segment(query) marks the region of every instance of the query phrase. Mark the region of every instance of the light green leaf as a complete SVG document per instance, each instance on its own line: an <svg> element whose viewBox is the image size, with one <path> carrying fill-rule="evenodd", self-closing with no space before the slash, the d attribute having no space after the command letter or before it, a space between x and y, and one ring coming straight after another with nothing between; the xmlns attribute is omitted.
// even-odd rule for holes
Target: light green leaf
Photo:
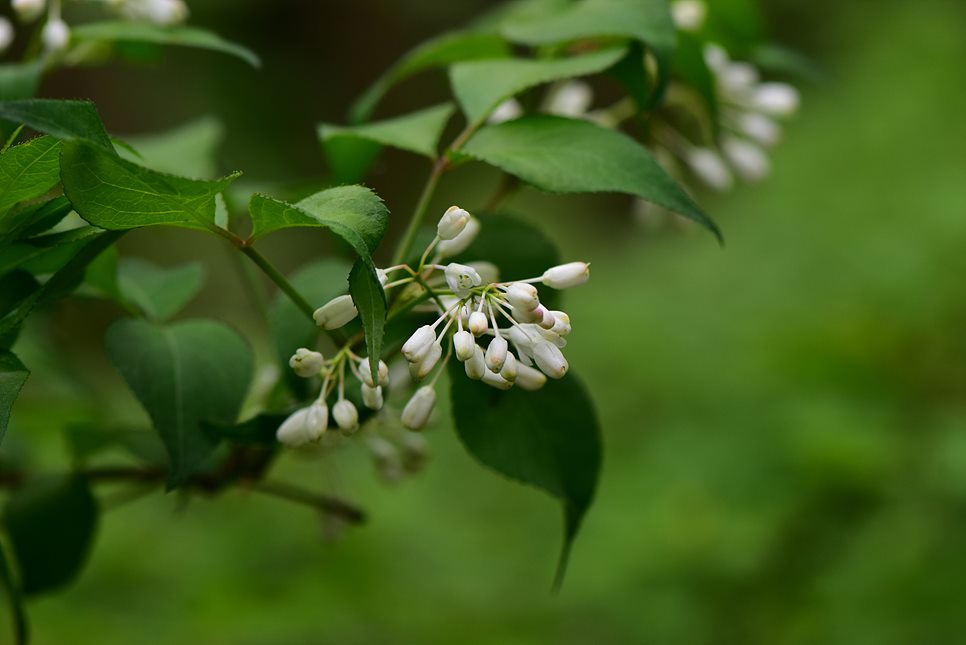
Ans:
<svg viewBox="0 0 966 645"><path fill-rule="evenodd" d="M253 359L250 347L238 334L223 324L204 320L189 321L163 327L145 321L124 319L112 325L107 332L106 343L109 356L149 415L167 448L171 461L168 485L174 487L183 483L202 466L215 447L215 441L204 432L201 423L234 424L252 378Z"/></svg>
<svg viewBox="0 0 966 645"><path fill-rule="evenodd" d="M572 374L559 381L550 381L539 391L522 391L516 388L503 392L467 378L460 363L453 361L450 365L452 408L457 433L469 452L485 465L514 480L541 488L564 504L565 536L557 573L557 585L561 581L571 546L581 522L593 499L601 464L601 437L593 405L581 383Z"/></svg>
<svg viewBox="0 0 966 645"><path fill-rule="evenodd" d="M211 231L215 226L215 197L240 175L234 174L218 180L194 180L152 171L116 156L107 154L88 144L77 141L64 143L61 155L61 175L66 195L79 215L92 224L110 230L121 230L156 225L168 225Z"/></svg>
<svg viewBox="0 0 966 645"><path fill-rule="evenodd" d="M4 438L13 405L29 376L29 371L14 354L8 351L0 351L0 442Z"/></svg>
<svg viewBox="0 0 966 645"><path fill-rule="evenodd" d="M204 268L200 263L194 262L177 267L165 268L138 258L122 258L118 267L118 285L121 295L128 301L134 304L150 318L156 321L164 321L177 313L196 295L203 285L204 279Z"/></svg>
<svg viewBox="0 0 966 645"><path fill-rule="evenodd" d="M500 168L543 190L568 193L585 192L614 192L631 194L669 209L703 225L721 239L719 228L659 166L645 147L623 134L585 121L539 114L483 128L464 145L462 153Z"/></svg>
<svg viewBox="0 0 966 645"><path fill-rule="evenodd" d="M79 476L69 475L30 481L11 496L3 512L3 524L10 538L11 546L20 570L22 591L26 594L48 591L64 585L74 579L84 565L92 546L98 523L98 505L85 479Z"/></svg>
<svg viewBox="0 0 966 645"><path fill-rule="evenodd" d="M378 363L381 356L388 305L385 293L371 262L360 259L353 267L349 275L349 292L358 311L365 333L369 363L372 375L378 374Z"/></svg>
<svg viewBox="0 0 966 645"><path fill-rule="evenodd" d="M75 43L92 42L131 42L190 47L210 50L232 55L241 59L257 69L261 64L259 57L248 48L224 39L216 34L199 28L186 26L160 26L145 22L110 21L84 24L72 29L72 39Z"/></svg>
<svg viewBox="0 0 966 645"><path fill-rule="evenodd" d="M503 39L493 34L468 33L457 32L442 35L420 45L406 54L368 89L355 103L349 111L352 123L360 123L368 120L380 100L393 85L424 70L443 67L459 61L500 58L504 58L510 56L510 49Z"/></svg>
<svg viewBox="0 0 966 645"><path fill-rule="evenodd" d="M453 65L449 71L453 91L470 124L476 126L482 123L493 109L501 102L528 88L557 80L588 75L602 71L614 65L625 54L626 48L611 48L589 54L557 59L515 59L465 62Z"/></svg>
<svg viewBox="0 0 966 645"><path fill-rule="evenodd" d="M137 156L122 150L121 156L132 162L142 165L152 170L200 179L211 179L217 174L216 153L224 138L224 128L220 121L212 117L204 117L162 133L140 136L126 137L126 141L138 152Z"/></svg>
<svg viewBox="0 0 966 645"><path fill-rule="evenodd" d="M0 119L17 124L23 124L37 131L48 134L58 139L85 141L113 155L114 148L95 107L93 103L89 101L38 99L21 100L0 102Z"/></svg>
<svg viewBox="0 0 966 645"><path fill-rule="evenodd" d="M50 136L43 136L10 148L0 156L0 240L22 226L21 218L10 212L16 204L25 200L34 199L44 195L60 181L59 162L59 150L60 142Z"/></svg>
<svg viewBox="0 0 966 645"><path fill-rule="evenodd" d="M15 645L27 645L29 638L29 631L27 617L22 594L14 574L14 568L3 544L0 541L0 591L6 598L12 617L12 631Z"/></svg>

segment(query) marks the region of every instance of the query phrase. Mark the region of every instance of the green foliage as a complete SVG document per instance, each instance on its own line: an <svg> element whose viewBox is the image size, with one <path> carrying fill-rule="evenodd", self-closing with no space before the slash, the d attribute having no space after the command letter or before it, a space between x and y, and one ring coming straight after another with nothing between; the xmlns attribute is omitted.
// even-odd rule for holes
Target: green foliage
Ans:
<svg viewBox="0 0 966 645"><path fill-rule="evenodd" d="M0 240L22 226L21 218L9 211L20 202L42 196L59 182L59 142L51 137L43 136L10 148L0 155Z"/></svg>
<svg viewBox="0 0 966 645"><path fill-rule="evenodd" d="M215 441L204 432L202 422L229 424L235 423L252 376L253 360L250 347L236 332L219 323L203 320L183 322L164 327L140 320L120 320L107 331L106 342L108 354L148 414L168 449L171 465L168 481L169 488L182 484L203 465L215 446Z"/></svg>
<svg viewBox="0 0 966 645"><path fill-rule="evenodd" d="M18 222L13 231L9 232L7 237L18 238L25 238L38 235L51 228L61 221L73 209L68 201L63 195L47 200L20 206L11 213L10 217Z"/></svg>
<svg viewBox="0 0 966 645"><path fill-rule="evenodd" d="M224 138L224 127L218 119L205 116L167 131L155 134L125 138L137 155L121 150L121 156L155 171L200 179L211 179L217 174L216 153Z"/></svg>
<svg viewBox="0 0 966 645"><path fill-rule="evenodd" d="M39 83L43 68L43 62L38 60L16 64L6 64L0 65L0 101L7 101L25 99L33 96Z"/></svg>
<svg viewBox="0 0 966 645"><path fill-rule="evenodd" d="M385 325L387 314L388 306L385 292L371 263L361 259L354 264L348 278L350 295L359 313L365 332L366 342L371 374L378 374L378 364L381 357Z"/></svg>
<svg viewBox="0 0 966 645"><path fill-rule="evenodd" d="M13 353L8 351L0 351L0 443L5 435L13 405L16 399L29 376L29 371Z"/></svg>
<svg viewBox="0 0 966 645"><path fill-rule="evenodd" d="M204 284L204 269L201 264L194 262L171 268L160 267L149 262L134 258L123 258L118 266L117 281L121 295L128 301L134 304L150 319L161 322L173 316L185 306L197 293Z"/></svg>
<svg viewBox="0 0 966 645"><path fill-rule="evenodd" d="M91 101L37 99L21 100L0 102L0 119L15 124L23 124L39 132L45 133L62 140L77 140L89 143L110 154L114 154L114 148L95 107Z"/></svg>
<svg viewBox="0 0 966 645"><path fill-rule="evenodd" d="M709 229L720 239L721 235L716 225L657 164L647 149L627 136L585 121L549 116L529 116L510 122L488 126L480 130L462 149L462 153L500 168L541 189L556 192L617 192L631 194L660 205L695 221Z"/></svg>
<svg viewBox="0 0 966 645"><path fill-rule="evenodd" d="M28 481L11 496L3 510L2 521L10 540L12 550L19 567L22 591L25 595L53 590L71 581L85 564L98 524L98 506L86 480L80 476L68 475Z"/></svg>
<svg viewBox="0 0 966 645"><path fill-rule="evenodd" d="M23 598L11 563L4 545L0 541L0 589L12 616L12 628L14 643L18 645L26 645L29 639L29 630Z"/></svg>

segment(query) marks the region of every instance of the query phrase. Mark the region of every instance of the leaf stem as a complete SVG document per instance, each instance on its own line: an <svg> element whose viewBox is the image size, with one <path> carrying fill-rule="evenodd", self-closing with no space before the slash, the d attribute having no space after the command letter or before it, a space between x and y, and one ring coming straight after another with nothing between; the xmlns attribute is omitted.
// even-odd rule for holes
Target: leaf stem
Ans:
<svg viewBox="0 0 966 645"><path fill-rule="evenodd" d="M294 287L282 273L272 265L270 261L252 246L245 244L239 247L241 251L253 261L265 275L277 285L308 318L314 320L313 316L315 309Z"/></svg>
<svg viewBox="0 0 966 645"><path fill-rule="evenodd" d="M404 262L414 242L440 178L446 167L447 163L444 155L434 161L430 175L424 187L403 237L397 247L393 260L393 264L399 264Z"/></svg>
<svg viewBox="0 0 966 645"><path fill-rule="evenodd" d="M366 519L365 513L360 509L338 498L315 493L283 483L262 481L255 484L250 488L254 491L310 506L324 512L333 514L343 518L350 522L358 524L364 523Z"/></svg>

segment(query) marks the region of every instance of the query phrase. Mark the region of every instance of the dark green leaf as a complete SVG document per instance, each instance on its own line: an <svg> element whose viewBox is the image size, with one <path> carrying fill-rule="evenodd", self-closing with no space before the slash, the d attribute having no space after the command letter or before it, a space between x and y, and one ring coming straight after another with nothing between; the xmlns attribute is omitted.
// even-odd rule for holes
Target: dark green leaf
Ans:
<svg viewBox="0 0 966 645"><path fill-rule="evenodd" d="M453 414L457 432L469 452L485 465L512 479L538 487L560 500L564 504L565 534L557 577L559 583L565 567L568 554L583 517L593 500L601 463L601 442L599 429L592 403L579 381L572 374L559 381L550 381L540 390L531 392L514 389L502 392L465 377L461 363L452 361L450 370Z"/></svg>
<svg viewBox="0 0 966 645"><path fill-rule="evenodd" d="M503 101L526 89L552 81L587 75L600 72L612 66L624 56L626 48L612 48L588 54L558 59L518 59L473 61L454 64L449 70L450 78L454 93L470 124L476 126L483 122L494 108Z"/></svg>
<svg viewBox="0 0 966 645"><path fill-rule="evenodd" d="M162 26L144 22L113 21L109 22L89 23L72 28L72 40L77 43L87 42L146 43L206 49L236 56L257 69L261 64L258 56L248 48L226 40L214 33L194 27L184 26Z"/></svg>
<svg viewBox="0 0 966 645"><path fill-rule="evenodd" d="M168 225L211 231L215 226L215 196L226 188L237 177L237 173L221 179L212 181L188 179L156 172L104 152L82 142L68 142L63 145L61 156L61 174L65 193L76 211L91 224L110 230L121 230L156 225Z"/></svg>
<svg viewBox="0 0 966 645"><path fill-rule="evenodd" d="M63 476L30 481L10 498L3 512L3 522L9 536L14 554L19 565L23 592L29 594L51 590L68 583L77 575L87 559L98 524L98 505L86 481L78 476Z"/></svg>
<svg viewBox="0 0 966 645"><path fill-rule="evenodd" d="M0 239L23 225L16 213L10 213L11 209L20 202L42 196L60 181L59 164L59 141L51 137L43 136L10 148L0 156Z"/></svg>
<svg viewBox="0 0 966 645"><path fill-rule="evenodd" d="M113 155L114 149L94 104L88 101L41 99L20 100L0 102L0 119L15 123L22 123L36 131L45 133L62 140L78 140L87 142Z"/></svg>
<svg viewBox="0 0 966 645"><path fill-rule="evenodd" d="M624 134L598 126L586 121L541 115L527 117L483 128L464 146L462 153L498 167L541 189L556 192L616 192L630 194L655 203L695 221L712 231L721 240L721 235L716 225L657 164L647 149Z"/></svg>
<svg viewBox="0 0 966 645"><path fill-rule="evenodd" d="M0 277L0 349L7 349L11 347L18 336L20 325L20 320L13 321L14 313L41 288L36 278L27 271L16 270Z"/></svg>
<svg viewBox="0 0 966 645"><path fill-rule="evenodd" d="M14 569L2 542L0 542L0 591L6 598L12 617L12 631L15 645L27 645L29 638L29 631L26 612L22 595L17 581L14 574Z"/></svg>
<svg viewBox="0 0 966 645"><path fill-rule="evenodd" d="M29 371L14 354L8 351L0 351L0 441L3 440L8 424L12 408L16 399L29 376Z"/></svg>
<svg viewBox="0 0 966 645"><path fill-rule="evenodd" d="M224 128L220 121L212 117L204 117L162 133L132 137L128 137L127 141L138 154L122 153L122 157L156 171L201 179L211 179L217 174L216 153L224 138Z"/></svg>
<svg viewBox="0 0 966 645"><path fill-rule="evenodd" d="M142 310L148 317L157 321L164 321L180 311L197 293L204 284L204 270L202 265L195 262L176 267L167 268L158 266L144 260L133 258L125 258L120 261L118 269L118 285L122 296Z"/></svg>
<svg viewBox="0 0 966 645"><path fill-rule="evenodd" d="M152 420L168 450L171 462L168 485L174 487L184 482L201 467L214 448L216 443L202 429L202 421L220 424L234 424L252 377L253 361L251 349L237 333L220 323L202 320L183 322L164 327L140 320L122 320L109 327L106 338L108 354Z"/></svg>
<svg viewBox="0 0 966 645"><path fill-rule="evenodd" d="M65 430L68 447L75 461L82 462L89 458L112 448L119 447L142 462L155 466L167 468L169 464L167 452L157 433L149 429L136 429L116 427L103 427L89 423L69 424Z"/></svg>
<svg viewBox="0 0 966 645"><path fill-rule="evenodd" d="M378 374L378 363L381 357L382 348L387 311L388 307L385 292L378 278L375 270L371 262L361 259L354 264L349 276L349 292L357 309L364 328L369 362L372 376Z"/></svg>
<svg viewBox="0 0 966 645"><path fill-rule="evenodd" d="M97 228L87 226L58 233L53 233L13 243L0 247L0 276L16 268L23 268L35 274L53 273L65 264L92 238L104 232Z"/></svg>
<svg viewBox="0 0 966 645"><path fill-rule="evenodd" d="M58 224L67 214L71 212L72 208L67 198L62 195L44 202L22 206L11 213L9 217L17 222L12 230L8 233L7 238L13 239L38 235Z"/></svg>

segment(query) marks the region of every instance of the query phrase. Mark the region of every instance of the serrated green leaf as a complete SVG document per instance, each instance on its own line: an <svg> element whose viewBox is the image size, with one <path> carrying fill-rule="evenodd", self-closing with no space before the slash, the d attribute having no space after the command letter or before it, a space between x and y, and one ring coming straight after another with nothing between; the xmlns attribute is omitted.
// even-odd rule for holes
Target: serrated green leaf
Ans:
<svg viewBox="0 0 966 645"><path fill-rule="evenodd" d="M29 376L29 371L13 353L8 351L0 351L0 441L3 440L8 424L13 405Z"/></svg>
<svg viewBox="0 0 966 645"><path fill-rule="evenodd" d="M712 231L721 240L721 235L717 226L684 192L655 161L647 149L624 134L584 121L544 115L524 117L510 122L484 127L463 146L462 153L500 168L543 190L568 193L585 192L614 192L630 194L655 203L695 221Z"/></svg>
<svg viewBox="0 0 966 645"><path fill-rule="evenodd" d="M172 268L162 267L138 258L124 258L119 261L117 278L119 290L123 297L143 311L148 318L161 322L176 314L198 293L204 282L204 268L200 263L194 262Z"/></svg>
<svg viewBox="0 0 966 645"><path fill-rule="evenodd" d="M57 224L71 212L72 208L67 198L61 195L45 202L35 203L19 207L10 213L9 217L16 222L8 233L4 236L0 236L0 241L5 241L9 239L27 238L41 234Z"/></svg>
<svg viewBox="0 0 966 645"><path fill-rule="evenodd" d="M241 45L231 42L212 32L200 28L185 26L162 26L144 22L109 21L81 25L73 28L71 33L74 43L92 42L145 43L206 49L232 55L244 61L253 67L259 68L261 64L259 57L251 50Z"/></svg>
<svg viewBox="0 0 966 645"><path fill-rule="evenodd" d="M485 465L514 480L540 488L561 501L564 506L565 529L564 542L558 567L557 582L561 580L571 545L594 496L600 469L602 448L598 424L592 403L580 382L571 374L559 381L550 381L539 391L510 390L503 392L467 378L460 363L453 361L450 365L452 406L456 430L468 451Z"/></svg>
<svg viewBox="0 0 966 645"><path fill-rule="evenodd" d="M203 117L196 120L161 133L131 137L127 137L127 142L137 153L136 155L122 151L121 156L133 162L156 171L200 179L213 179L217 172L216 153L224 138L224 127L218 119L211 117Z"/></svg>
<svg viewBox="0 0 966 645"><path fill-rule="evenodd" d="M557 80L582 76L600 72L612 66L624 56L627 48L617 47L582 55L556 59L518 59L474 61L454 64L449 71L451 84L455 95L471 126L480 125L498 104L520 92L535 86Z"/></svg>
<svg viewBox="0 0 966 645"><path fill-rule="evenodd" d="M0 246L0 276L20 267L35 274L53 273L65 264L92 238L103 232L99 229L87 226L79 228L45 235Z"/></svg>
<svg viewBox="0 0 966 645"><path fill-rule="evenodd" d="M61 140L77 140L87 142L113 155L114 148L94 104L88 101L42 99L21 100L0 102L0 119L13 123L23 124L39 132L43 132Z"/></svg>
<svg viewBox="0 0 966 645"><path fill-rule="evenodd" d="M234 424L252 377L253 359L250 347L237 333L220 323L203 320L189 321L163 327L145 321L124 319L111 326L106 335L107 353L152 420L169 453L171 464L168 481L169 488L180 485L202 466L217 443L203 431L202 422Z"/></svg>
<svg viewBox="0 0 966 645"><path fill-rule="evenodd" d="M59 163L59 150L60 142L50 136L42 136L10 148L0 155L0 240L24 225L21 217L11 211L19 202L40 197L46 193L60 181Z"/></svg>
<svg viewBox="0 0 966 645"><path fill-rule="evenodd" d="M27 645L29 638L29 630L26 612L20 587L15 578L11 559L7 554L4 544L0 541L0 590L5 597L12 616L12 631L15 645Z"/></svg>
<svg viewBox="0 0 966 645"><path fill-rule="evenodd" d="M61 175L66 195L77 212L90 223L109 230L123 230L147 226L168 225L210 231L215 227L215 196L227 188L240 174L233 174L218 180L195 180L157 172L101 151L83 141L64 142L61 154Z"/></svg>
<svg viewBox="0 0 966 645"><path fill-rule="evenodd" d="M393 85L422 71L446 66L459 61L500 58L509 57L510 49L503 39L494 34L469 33L457 32L442 35L420 45L406 54L368 89L354 104L350 111L350 120L354 123L361 123L368 120L380 100Z"/></svg>
<svg viewBox="0 0 966 645"><path fill-rule="evenodd" d="M70 475L30 481L11 496L3 512L3 523L8 534L20 570L23 593L28 594L48 591L69 583L79 572L87 559L97 529L99 508L85 478Z"/></svg>
<svg viewBox="0 0 966 645"><path fill-rule="evenodd" d="M369 362L372 376L378 374L378 363L381 357L387 311L388 307L385 292L378 278L372 262L360 259L353 267L349 275L349 292L360 316L365 334Z"/></svg>

